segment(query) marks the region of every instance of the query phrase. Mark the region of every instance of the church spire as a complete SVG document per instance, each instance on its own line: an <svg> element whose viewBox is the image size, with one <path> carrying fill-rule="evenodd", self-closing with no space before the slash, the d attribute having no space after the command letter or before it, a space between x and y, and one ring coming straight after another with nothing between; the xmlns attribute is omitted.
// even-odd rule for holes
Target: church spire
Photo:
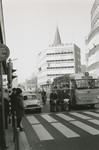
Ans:
<svg viewBox="0 0 99 150"><path fill-rule="evenodd" d="M57 26L56 31L54 41L53 46L57 46L61 45L61 40L58 27Z"/></svg>

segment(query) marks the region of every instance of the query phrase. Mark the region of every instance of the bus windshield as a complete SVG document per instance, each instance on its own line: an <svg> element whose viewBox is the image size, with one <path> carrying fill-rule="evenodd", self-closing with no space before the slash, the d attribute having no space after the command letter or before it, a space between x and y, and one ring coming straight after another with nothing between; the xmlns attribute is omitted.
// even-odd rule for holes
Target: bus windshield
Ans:
<svg viewBox="0 0 99 150"><path fill-rule="evenodd" d="M74 82L76 82L76 88L79 89L93 89L96 88L94 89L99 88L98 81L98 79L78 79Z"/></svg>

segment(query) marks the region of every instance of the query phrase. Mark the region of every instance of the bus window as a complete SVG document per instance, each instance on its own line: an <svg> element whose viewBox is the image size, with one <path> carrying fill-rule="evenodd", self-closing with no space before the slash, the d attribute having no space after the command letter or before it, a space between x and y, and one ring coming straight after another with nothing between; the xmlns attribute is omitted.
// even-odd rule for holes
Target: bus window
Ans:
<svg viewBox="0 0 99 150"><path fill-rule="evenodd" d="M78 79L80 80L76 80L77 88L78 89L86 89L90 88L88 89L94 88L98 88L98 80L96 79L89 79L91 80L87 79L89 80L85 79Z"/></svg>

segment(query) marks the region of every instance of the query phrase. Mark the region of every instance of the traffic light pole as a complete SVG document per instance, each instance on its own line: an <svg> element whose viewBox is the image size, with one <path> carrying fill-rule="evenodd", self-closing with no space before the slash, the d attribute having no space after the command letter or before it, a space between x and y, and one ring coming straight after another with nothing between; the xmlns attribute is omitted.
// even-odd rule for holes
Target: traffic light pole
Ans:
<svg viewBox="0 0 99 150"><path fill-rule="evenodd" d="M2 134L1 132L2 136L2 140L1 145L2 147L1 148L2 150L6 150L7 149L6 144L5 130L5 119L4 106L3 92L3 85L2 72L2 64L0 61L0 75L1 89L1 109L2 117L1 115L2 121L2 125L1 123L2 131L1 129Z"/></svg>

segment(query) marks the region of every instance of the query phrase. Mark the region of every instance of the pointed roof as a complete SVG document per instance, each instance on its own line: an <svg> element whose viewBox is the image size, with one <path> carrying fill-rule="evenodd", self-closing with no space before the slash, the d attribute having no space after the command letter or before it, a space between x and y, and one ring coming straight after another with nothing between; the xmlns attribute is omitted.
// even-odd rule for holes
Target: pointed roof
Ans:
<svg viewBox="0 0 99 150"><path fill-rule="evenodd" d="M56 31L54 41L53 45L55 46L60 45L61 45L61 40L58 27L57 26Z"/></svg>

